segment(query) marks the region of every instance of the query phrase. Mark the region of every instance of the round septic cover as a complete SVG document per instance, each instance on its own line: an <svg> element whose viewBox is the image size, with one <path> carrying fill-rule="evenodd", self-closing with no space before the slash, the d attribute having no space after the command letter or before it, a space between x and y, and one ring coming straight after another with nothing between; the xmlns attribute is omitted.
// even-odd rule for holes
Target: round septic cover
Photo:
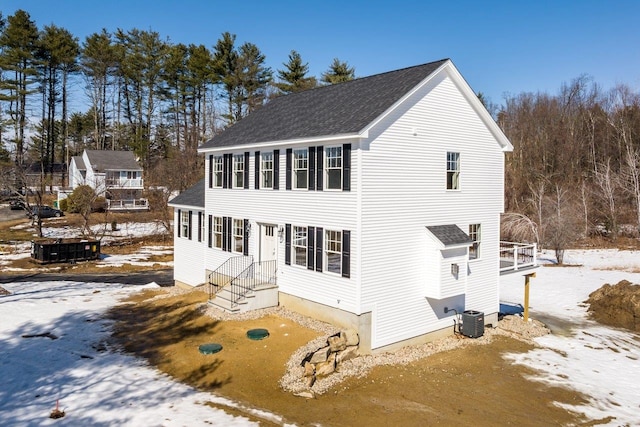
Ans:
<svg viewBox="0 0 640 427"><path fill-rule="evenodd" d="M265 338L269 336L269 333L267 329L257 328L259 329L252 329L247 332L247 335L249 339L256 340L260 340Z"/></svg>
<svg viewBox="0 0 640 427"><path fill-rule="evenodd" d="M208 344L204 344L199 346L199 352L206 355L216 353L222 350L222 345L221 345L217 343L212 343Z"/></svg>

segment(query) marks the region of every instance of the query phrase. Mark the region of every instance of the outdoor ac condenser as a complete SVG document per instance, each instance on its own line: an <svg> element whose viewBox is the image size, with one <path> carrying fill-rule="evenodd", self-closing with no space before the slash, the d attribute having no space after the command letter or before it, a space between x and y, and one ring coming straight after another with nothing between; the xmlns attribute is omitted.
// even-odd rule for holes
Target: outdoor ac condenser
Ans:
<svg viewBox="0 0 640 427"><path fill-rule="evenodd" d="M482 312L471 310L467 310L462 313L461 317L462 323L460 332L464 335L471 338L476 338L481 337L484 333L484 313Z"/></svg>

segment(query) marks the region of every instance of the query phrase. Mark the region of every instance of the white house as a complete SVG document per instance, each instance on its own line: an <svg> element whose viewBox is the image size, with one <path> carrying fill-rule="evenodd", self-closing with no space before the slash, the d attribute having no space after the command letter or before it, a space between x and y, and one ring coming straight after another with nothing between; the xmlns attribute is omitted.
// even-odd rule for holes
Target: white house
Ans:
<svg viewBox="0 0 640 427"><path fill-rule="evenodd" d="M69 191L62 193L64 197L80 185L89 185L100 195L105 196L109 210L148 210L148 202L143 196L144 185L143 178L143 168L139 166L133 152L129 151L97 150L84 150L81 156L72 156L69 167Z"/></svg>
<svg viewBox="0 0 640 427"><path fill-rule="evenodd" d="M504 153L513 147L450 60L444 60L278 97L201 146L198 151L205 156L205 180L170 202L175 208L175 280L177 285L209 285L211 302L233 311L276 304L360 332L361 349L375 352L452 333L456 312L471 311L483 313L484 323L496 323L499 310L500 243L499 218L503 210ZM512 258L509 269L519 268Z"/></svg>

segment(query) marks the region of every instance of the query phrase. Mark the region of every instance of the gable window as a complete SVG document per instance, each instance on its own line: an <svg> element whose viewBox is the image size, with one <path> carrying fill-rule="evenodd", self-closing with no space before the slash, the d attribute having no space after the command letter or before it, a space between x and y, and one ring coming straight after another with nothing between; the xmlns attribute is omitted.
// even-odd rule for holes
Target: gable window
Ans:
<svg viewBox="0 0 640 427"><path fill-rule="evenodd" d="M245 164L245 156L242 154L238 155L233 155L233 188L244 188Z"/></svg>
<svg viewBox="0 0 640 427"><path fill-rule="evenodd" d="M293 237L292 248L293 252L294 264L299 266L306 267L307 265L307 228L305 227L293 226Z"/></svg>
<svg viewBox="0 0 640 427"><path fill-rule="evenodd" d="M181 215L180 220L180 236L183 237L188 238L190 235L190 211L181 211L180 214Z"/></svg>
<svg viewBox="0 0 640 427"><path fill-rule="evenodd" d="M469 259L476 259L480 258L481 229L481 224L469 224L469 237L471 238L472 242L469 248Z"/></svg>
<svg viewBox="0 0 640 427"><path fill-rule="evenodd" d="M343 170L342 167L342 147L330 147L326 148L325 155L326 181L326 189L342 189L343 178L342 175Z"/></svg>
<svg viewBox="0 0 640 427"><path fill-rule="evenodd" d="M213 187L219 188L223 187L223 156L214 156L213 159L212 170L213 168Z"/></svg>
<svg viewBox="0 0 640 427"><path fill-rule="evenodd" d="M213 222L213 246L216 248L223 249L223 217L214 217Z"/></svg>
<svg viewBox="0 0 640 427"><path fill-rule="evenodd" d="M240 219L233 219L233 252L244 253L244 220Z"/></svg>
<svg viewBox="0 0 640 427"><path fill-rule="evenodd" d="M260 188L273 188L273 184L274 160L272 151L265 153L261 153L261 166L260 171L261 175Z"/></svg>
<svg viewBox="0 0 640 427"><path fill-rule="evenodd" d="M325 249L326 269L330 272L340 274L342 273L342 231L326 230L325 235Z"/></svg>
<svg viewBox="0 0 640 427"><path fill-rule="evenodd" d="M294 189L308 189L308 149L299 149L293 151L293 165L294 185Z"/></svg>
<svg viewBox="0 0 640 427"><path fill-rule="evenodd" d="M445 187L449 190L456 190L460 189L460 153L456 152L447 152L447 187Z"/></svg>

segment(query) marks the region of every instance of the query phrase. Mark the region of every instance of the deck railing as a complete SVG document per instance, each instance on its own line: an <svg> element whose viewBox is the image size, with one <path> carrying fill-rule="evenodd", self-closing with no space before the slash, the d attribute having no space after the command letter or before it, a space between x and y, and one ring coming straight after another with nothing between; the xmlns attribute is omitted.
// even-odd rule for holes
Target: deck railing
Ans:
<svg viewBox="0 0 640 427"><path fill-rule="evenodd" d="M110 178L106 178L105 185L109 188L144 188L143 183L143 179Z"/></svg>
<svg viewBox="0 0 640 427"><path fill-rule="evenodd" d="M115 200L107 199L107 210L148 210L149 208L148 199L125 199Z"/></svg>
<svg viewBox="0 0 640 427"><path fill-rule="evenodd" d="M518 271L524 269L533 268L537 267L537 244L530 244L500 241L500 272L505 273Z"/></svg>

